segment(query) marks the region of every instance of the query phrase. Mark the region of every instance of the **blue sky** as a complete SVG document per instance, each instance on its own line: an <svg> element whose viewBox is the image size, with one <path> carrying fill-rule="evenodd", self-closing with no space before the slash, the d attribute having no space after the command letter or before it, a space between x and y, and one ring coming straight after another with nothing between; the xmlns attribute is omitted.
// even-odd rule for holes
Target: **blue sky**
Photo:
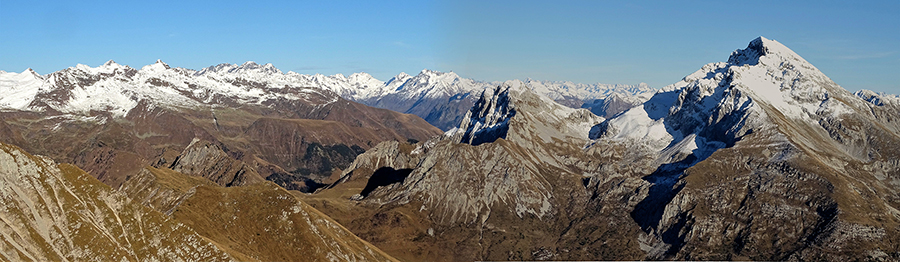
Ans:
<svg viewBox="0 0 900 262"><path fill-rule="evenodd" d="M367 72L384 81L400 72L415 74L424 68L455 72L464 77L490 81L513 79L568 80L587 83L647 83L656 88L671 84L711 62L726 61L732 51L743 47L760 35L784 43L848 90L869 89L900 95L900 1L835 2L829 1L443 1L439 2L327 1L142 1L20 1L0 0L0 70L20 72L31 66L42 75L81 63L96 67L110 59L137 68L160 59L173 66L197 69L221 63L242 63L249 60L273 64L284 71L325 74Z"/></svg>

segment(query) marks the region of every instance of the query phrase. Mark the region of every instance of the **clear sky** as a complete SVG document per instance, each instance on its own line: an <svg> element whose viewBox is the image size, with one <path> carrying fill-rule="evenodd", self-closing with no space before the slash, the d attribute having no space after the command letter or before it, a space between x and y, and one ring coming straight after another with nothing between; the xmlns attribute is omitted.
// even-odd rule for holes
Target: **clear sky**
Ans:
<svg viewBox="0 0 900 262"><path fill-rule="evenodd" d="M384 81L401 72L416 74L424 68L455 72L464 77L489 81L515 79L564 80L587 83L647 83L656 88L671 84L711 62L726 61L732 51L743 47L760 35L784 43L848 90L870 89L900 95L900 1L597 1L411 1L407 2L361 1L38 1L0 0L0 70L20 72L30 67L43 75L81 63L97 67L109 59L137 68L160 59L173 66L197 69L221 63L268 62L282 70L308 74L346 74L365 71Z"/></svg>

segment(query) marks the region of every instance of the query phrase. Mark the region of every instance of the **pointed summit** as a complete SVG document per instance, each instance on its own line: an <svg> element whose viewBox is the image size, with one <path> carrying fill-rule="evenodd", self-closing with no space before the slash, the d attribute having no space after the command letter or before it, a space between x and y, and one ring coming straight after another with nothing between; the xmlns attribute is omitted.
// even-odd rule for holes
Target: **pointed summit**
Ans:
<svg viewBox="0 0 900 262"><path fill-rule="evenodd" d="M225 63L221 63L219 64L214 66L210 66L199 71L200 72L198 72L194 74L198 76L202 75L205 75L209 73L213 73L226 72L238 66L233 64Z"/></svg>
<svg viewBox="0 0 900 262"><path fill-rule="evenodd" d="M169 65L164 62L160 59L158 59L154 64L143 66L140 71L157 71L161 72L170 69Z"/></svg>
<svg viewBox="0 0 900 262"><path fill-rule="evenodd" d="M35 79L43 79L43 76L42 76L36 72L31 68L27 68L27 69L23 71L20 75L25 76L30 76L34 78Z"/></svg>
<svg viewBox="0 0 900 262"><path fill-rule="evenodd" d="M160 59L158 59L155 63L155 64L159 64L163 66L164 66L165 69L170 69L170 66L164 62Z"/></svg>
<svg viewBox="0 0 900 262"><path fill-rule="evenodd" d="M740 66L745 64L750 65L756 65L761 57L770 57L774 58L779 57L783 59L798 60L805 62L801 57L778 41L768 39L761 36L749 42L747 48L734 51L728 60L728 63Z"/></svg>
<svg viewBox="0 0 900 262"><path fill-rule="evenodd" d="M386 86L388 86L390 90L391 89L395 89L400 87L407 81L413 77L403 71L386 82Z"/></svg>
<svg viewBox="0 0 900 262"><path fill-rule="evenodd" d="M350 75L348 78L353 79L364 79L375 78L369 74L365 72L358 72Z"/></svg>
<svg viewBox="0 0 900 262"><path fill-rule="evenodd" d="M391 79L398 79L396 80L403 79L408 79L412 76L404 72L402 72L400 73Z"/></svg>
<svg viewBox="0 0 900 262"><path fill-rule="evenodd" d="M500 138L506 138L509 127L509 121L516 113L516 109L511 106L509 90L518 88L509 83L505 83L493 89L485 89L482 93L479 99L466 115L458 127L446 132L446 135L451 137L454 141L476 145L492 142Z"/></svg>
<svg viewBox="0 0 900 262"><path fill-rule="evenodd" d="M432 77L453 78L458 78L457 74L451 71L452 72L444 72L427 69L423 69L417 76L418 77L423 76Z"/></svg>
<svg viewBox="0 0 900 262"><path fill-rule="evenodd" d="M105 64L104 62L103 66L111 66L118 65L115 61L111 59L112 60L108 60Z"/></svg>

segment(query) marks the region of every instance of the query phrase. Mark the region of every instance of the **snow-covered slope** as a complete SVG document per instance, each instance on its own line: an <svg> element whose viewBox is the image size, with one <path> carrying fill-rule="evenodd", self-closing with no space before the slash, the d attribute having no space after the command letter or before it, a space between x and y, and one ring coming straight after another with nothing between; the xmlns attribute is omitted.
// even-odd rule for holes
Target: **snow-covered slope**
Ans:
<svg viewBox="0 0 900 262"><path fill-rule="evenodd" d="M652 144L656 151L682 145L710 149L701 151L710 153L714 148L732 144L745 134L782 127L781 132L790 135L792 130L798 132L807 128L788 130L786 125L779 125L779 121L791 122L793 127L801 123L817 131L825 131L818 125L822 119L835 118L847 113L869 111L863 99L878 105L884 100L896 99L889 96L876 94L870 91L862 91L852 94L836 84L811 64L779 42L761 37L752 41L746 49L735 51L727 62L710 63L676 83L662 88L647 102L605 122L595 128L593 137ZM822 150L827 150L817 141L794 141ZM685 139L700 139L695 143L680 143Z"/></svg>
<svg viewBox="0 0 900 262"><path fill-rule="evenodd" d="M141 101L146 101L156 106L179 107L203 107L236 104L264 104L279 100L298 100L321 105L337 101L338 96L328 89L324 89L319 85L309 85L314 79L327 83L328 78L317 76L301 76L293 73L283 74L270 64L259 65L250 61L239 66L223 64L198 71L181 68L173 68L161 61L136 69L110 61L96 68L80 64L45 76L38 75L29 70L22 73L0 73L0 92L11 95L0 98L0 106L7 110L38 111L52 110L66 113L87 115L93 112L108 112L116 116L123 116Z"/></svg>
<svg viewBox="0 0 900 262"><path fill-rule="evenodd" d="M44 80L42 76L38 74L30 68L21 73L9 73L0 71L0 89L3 95L0 99L0 108L26 108L34 99L40 87Z"/></svg>

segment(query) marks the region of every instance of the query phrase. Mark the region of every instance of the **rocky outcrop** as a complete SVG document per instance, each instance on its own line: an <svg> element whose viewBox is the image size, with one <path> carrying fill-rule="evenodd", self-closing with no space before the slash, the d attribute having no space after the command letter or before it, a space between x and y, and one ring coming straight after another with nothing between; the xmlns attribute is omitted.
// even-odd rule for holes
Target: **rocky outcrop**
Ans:
<svg viewBox="0 0 900 262"><path fill-rule="evenodd" d="M236 159L225 152L221 146L205 141L195 140L184 149L184 150L173 162L169 168L181 173L191 175L204 177L222 186L238 186L261 182L263 179L256 170L242 161Z"/></svg>
<svg viewBox="0 0 900 262"><path fill-rule="evenodd" d="M467 113L460 123L458 128L452 129L447 133L454 141L476 145L488 142L492 142L500 138L505 138L509 129L509 121L516 113L509 100L509 90L510 86L499 86L493 90L485 90L479 99Z"/></svg>

